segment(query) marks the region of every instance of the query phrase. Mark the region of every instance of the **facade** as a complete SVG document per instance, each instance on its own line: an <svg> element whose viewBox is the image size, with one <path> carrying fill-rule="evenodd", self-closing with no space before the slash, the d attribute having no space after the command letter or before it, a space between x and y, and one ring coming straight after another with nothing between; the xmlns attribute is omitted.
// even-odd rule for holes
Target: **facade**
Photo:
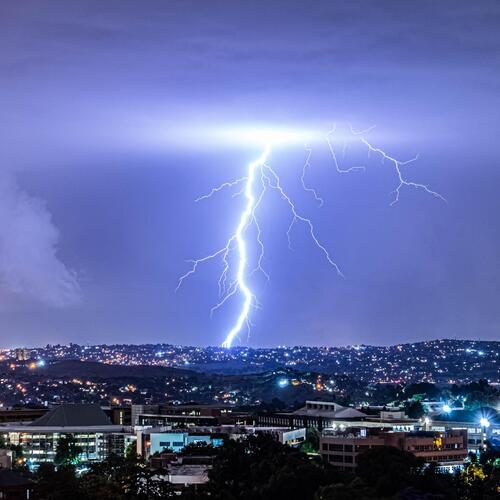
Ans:
<svg viewBox="0 0 500 500"><path fill-rule="evenodd" d="M419 424L418 420L407 419L403 411L380 411L375 415L350 407L345 407L333 402L313 401L306 401L305 406L293 412L285 413L260 414L257 418L257 426L272 426L294 428L312 428L321 431L329 429L344 429L351 426L379 429L384 428L388 430L403 431L407 432L417 430Z"/></svg>
<svg viewBox="0 0 500 500"><path fill-rule="evenodd" d="M240 425L253 425L254 419L247 413L242 413L234 412L233 409L218 405L208 405L185 404L181 405L132 405L132 417L131 421L133 426L169 426L183 428L197 426Z"/></svg>
<svg viewBox="0 0 500 500"><path fill-rule="evenodd" d="M187 432L176 432L172 431L168 432L155 432L149 431L149 454L153 454L162 452L168 449L176 453L180 452L188 445L199 443L211 444L212 442L210 434L191 434Z"/></svg>
<svg viewBox="0 0 500 500"><path fill-rule="evenodd" d="M72 435L82 451L79 458L79 462L84 463L100 461L106 458L112 449L116 451L117 445L122 439L124 434L122 426L113 425L98 405L59 405L45 415L29 424L7 424L0 426L0 433L3 437L7 445L21 446L28 466L35 469L42 462L53 462L56 455L58 444L62 436Z"/></svg>
<svg viewBox="0 0 500 500"><path fill-rule="evenodd" d="M132 406L113 406L108 408L102 408L113 424L117 425L126 426L132 426Z"/></svg>
<svg viewBox="0 0 500 500"><path fill-rule="evenodd" d="M476 410L466 410L456 409L449 412L443 412L432 417L428 417L422 426L427 430L431 430L437 432L443 432L451 430L463 430L467 431L468 439L467 446L470 452L476 453L486 446L487 442L500 438L500 414L493 408L484 407Z"/></svg>
<svg viewBox="0 0 500 500"><path fill-rule="evenodd" d="M0 449L0 469L11 469L13 464L13 451L9 449Z"/></svg>
<svg viewBox="0 0 500 500"><path fill-rule="evenodd" d="M145 414L156 415L160 413L160 405L143 405L135 404L131 406L131 425L133 426L137 425L141 425L139 421L139 416Z"/></svg>
<svg viewBox="0 0 500 500"><path fill-rule="evenodd" d="M185 429L171 429L163 427L141 429L137 431L137 454L147 458L156 454L166 454L169 450L177 453L190 444L205 443L216 447L222 445L224 438L239 440L244 439L251 435L264 434L270 435L278 442L292 446L297 446L306 439L306 428L295 429L271 427L239 426L225 426L200 427Z"/></svg>
<svg viewBox="0 0 500 500"><path fill-rule="evenodd" d="M357 467L359 455L371 448L382 446L391 446L411 453L429 463L436 463L443 468L453 468L462 466L468 454L467 445L467 432L463 430L450 431L443 433L427 432L423 431L410 433L400 432L389 432L373 430L369 432L365 429L352 429L341 434L331 433L324 433L320 439L320 453L323 459L339 470L352 470Z"/></svg>
<svg viewBox="0 0 500 500"><path fill-rule="evenodd" d="M148 458L153 455L164 454L171 452L177 453L181 451L188 445L199 443L204 443L209 445L218 446L222 444L222 436L216 433L213 428L202 428L194 430L180 429L173 430L168 428L159 427L157 428L150 428L138 430L136 442L137 454L143 457Z"/></svg>
<svg viewBox="0 0 500 500"><path fill-rule="evenodd" d="M41 417L46 414L50 410L43 408L38 409L24 408L17 408L15 409L0 409L0 424L8 422L10 423L17 422L30 422Z"/></svg>
<svg viewBox="0 0 500 500"><path fill-rule="evenodd" d="M206 465L196 465L172 464L168 467L167 480L171 483L175 489L181 489L190 486L196 486L207 483L209 479L208 477L208 473L211 467Z"/></svg>
<svg viewBox="0 0 500 500"><path fill-rule="evenodd" d="M136 426L145 427L176 427L183 428L199 426L217 426L219 422L218 418L213 416L183 415L140 414L137 418Z"/></svg>
<svg viewBox="0 0 500 500"><path fill-rule="evenodd" d="M258 433L268 434L272 435L276 441L293 447L297 446L304 442L306 438L306 428L300 428L292 429L288 428L270 427L254 427L248 428L247 426L246 430L253 434L260 434Z"/></svg>
<svg viewBox="0 0 500 500"><path fill-rule="evenodd" d="M161 469L163 477L170 482L173 488L177 490L181 490L188 486L198 486L208 482L208 475L213 463L213 457L209 456L180 456L170 453L168 454L162 454L151 457L151 465L153 469Z"/></svg>

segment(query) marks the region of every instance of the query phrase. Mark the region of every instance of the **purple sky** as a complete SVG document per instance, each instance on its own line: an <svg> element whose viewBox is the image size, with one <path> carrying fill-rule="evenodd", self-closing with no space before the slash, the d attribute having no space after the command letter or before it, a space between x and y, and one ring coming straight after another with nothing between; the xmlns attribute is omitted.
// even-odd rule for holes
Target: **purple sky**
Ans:
<svg viewBox="0 0 500 500"><path fill-rule="evenodd" d="M270 285L257 278L252 282L262 307L252 314L252 336L242 335L241 342L249 345L389 343L444 337L499 339L500 313L500 173L498 157L500 114L500 4L495 1L345 1L311 2L291 0L243 1L79 1L25 0L0 3L0 129L2 138L0 184L0 344L4 346L61 342L166 342L203 345L220 343L238 314L238 299L209 318L209 310L217 300L217 264L206 265L175 294L176 279L188 269L185 261L218 249L236 225L243 201L227 193L202 204L193 201L216 184L245 175L246 164L261 153L258 145L214 142L211 133L221 127L256 125L328 130L334 123L376 128L369 140L402 160L420 153L420 159L406 170L410 179L427 183L447 198L448 205L421 191L403 190L399 204L390 207L396 180L390 166L357 146L346 151L347 165L365 163L367 171L341 175L335 172L325 143L314 144L308 180L326 201L321 209L297 186L306 154L301 144L278 147L270 160L302 211L314 220L318 233L347 277L339 279L299 226L293 230L293 251L288 251L286 233L291 218L276 194L263 203L261 218Z"/></svg>

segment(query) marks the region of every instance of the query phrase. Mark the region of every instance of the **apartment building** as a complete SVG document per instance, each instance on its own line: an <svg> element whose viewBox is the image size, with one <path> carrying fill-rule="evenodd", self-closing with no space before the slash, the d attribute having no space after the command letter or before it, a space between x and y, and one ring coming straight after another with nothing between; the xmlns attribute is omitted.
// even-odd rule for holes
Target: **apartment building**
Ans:
<svg viewBox="0 0 500 500"><path fill-rule="evenodd" d="M387 432L374 429L354 428L341 433L331 433L327 431L323 433L320 439L320 453L325 460L340 470L352 470L357 467L359 456L365 451L375 447L384 446L391 446L411 453L429 463L433 462L444 468L452 469L463 465L468 453L467 446L467 432L463 430L453 430L442 432L428 432L424 431L412 432Z"/></svg>

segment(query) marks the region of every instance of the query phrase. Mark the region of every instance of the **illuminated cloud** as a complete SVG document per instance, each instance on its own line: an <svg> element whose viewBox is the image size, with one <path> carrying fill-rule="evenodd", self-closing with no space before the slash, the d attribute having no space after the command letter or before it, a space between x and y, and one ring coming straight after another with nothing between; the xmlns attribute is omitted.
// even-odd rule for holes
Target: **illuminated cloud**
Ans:
<svg viewBox="0 0 500 500"><path fill-rule="evenodd" d="M38 301L51 306L62 307L78 302L80 295L80 288L75 274L62 263L57 254L59 231L52 221L52 217L42 200L32 197L20 189L14 180L5 174L0 174L0 292L3 297L14 296Z"/></svg>

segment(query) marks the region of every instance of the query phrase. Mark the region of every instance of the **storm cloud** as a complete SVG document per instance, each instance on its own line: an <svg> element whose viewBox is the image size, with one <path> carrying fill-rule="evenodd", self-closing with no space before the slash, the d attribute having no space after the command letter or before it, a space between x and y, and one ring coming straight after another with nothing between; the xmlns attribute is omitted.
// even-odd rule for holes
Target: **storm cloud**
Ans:
<svg viewBox="0 0 500 500"><path fill-rule="evenodd" d="M14 294L16 300L23 299L36 300L51 306L61 307L73 304L80 299L80 289L75 272L69 269L58 257L58 247L60 235L43 200L31 196L20 188L10 175L3 173L0 177L0 288L4 301Z"/></svg>

